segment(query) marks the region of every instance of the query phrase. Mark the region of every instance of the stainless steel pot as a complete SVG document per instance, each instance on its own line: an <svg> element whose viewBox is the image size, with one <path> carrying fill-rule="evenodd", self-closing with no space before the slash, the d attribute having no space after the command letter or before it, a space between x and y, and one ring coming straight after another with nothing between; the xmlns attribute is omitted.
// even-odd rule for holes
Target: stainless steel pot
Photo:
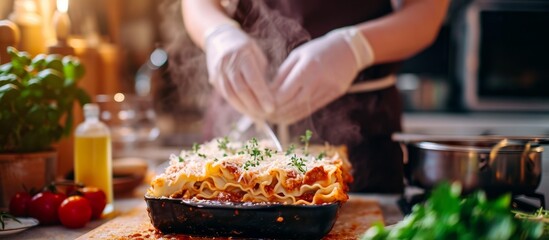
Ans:
<svg viewBox="0 0 549 240"><path fill-rule="evenodd" d="M489 193L499 194L505 192L511 192L516 194L533 193L539 185L541 178L541 154L543 149L538 142L521 139L514 140L491 138L465 139L444 141L440 139L436 141L412 141L405 143L407 151L408 163L405 169L407 177L411 184L428 189L443 181L454 182L461 182L463 189L467 192L481 188Z"/></svg>

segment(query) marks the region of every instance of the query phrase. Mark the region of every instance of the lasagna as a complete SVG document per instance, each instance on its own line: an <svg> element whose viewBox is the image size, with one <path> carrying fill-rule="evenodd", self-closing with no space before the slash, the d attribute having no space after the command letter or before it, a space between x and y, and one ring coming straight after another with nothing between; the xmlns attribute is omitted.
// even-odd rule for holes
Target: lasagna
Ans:
<svg viewBox="0 0 549 240"><path fill-rule="evenodd" d="M310 147L306 144L298 147L291 145L286 151L280 152L275 150L265 141L259 141L255 139L245 142L231 142L226 138L219 138L200 145L196 144L189 150L184 150L179 155L171 154L169 164L164 173L158 175L152 179L151 186L146 193L148 197L159 197L204 200L211 200L225 202L238 202L300 204L305 205L341 202L345 202L348 198L347 192L348 188L347 184L353 180L350 174L351 167L344 147L336 147L327 145Z"/></svg>

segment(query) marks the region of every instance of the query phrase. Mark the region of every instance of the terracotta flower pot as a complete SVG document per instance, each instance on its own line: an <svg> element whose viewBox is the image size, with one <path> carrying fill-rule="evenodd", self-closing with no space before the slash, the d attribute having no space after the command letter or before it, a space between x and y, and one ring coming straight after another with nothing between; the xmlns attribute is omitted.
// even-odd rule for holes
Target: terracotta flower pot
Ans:
<svg viewBox="0 0 549 240"><path fill-rule="evenodd" d="M8 154L0 153L0 209L9 207L9 200L16 192L24 190L23 185L28 189L41 189L45 184L54 180L56 175L55 175L57 156L57 152L53 150L51 151L32 153L24 153L18 154L12 153Z"/></svg>

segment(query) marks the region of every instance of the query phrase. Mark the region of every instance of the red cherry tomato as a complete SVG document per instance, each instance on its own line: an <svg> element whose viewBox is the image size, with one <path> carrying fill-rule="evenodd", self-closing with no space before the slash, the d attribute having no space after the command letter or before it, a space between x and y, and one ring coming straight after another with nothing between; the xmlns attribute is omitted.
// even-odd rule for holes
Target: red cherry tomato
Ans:
<svg viewBox="0 0 549 240"><path fill-rule="evenodd" d="M19 192L12 196L12 197L9 204L9 210L11 214L17 217L24 217L28 216L28 209L32 196L27 192Z"/></svg>
<svg viewBox="0 0 549 240"><path fill-rule="evenodd" d="M90 203L92 210L92 219L95 219L100 218L103 211L107 203L107 198L105 193L101 189L94 187L85 187L81 189L81 191L83 193L83 197L87 199Z"/></svg>
<svg viewBox="0 0 549 240"><path fill-rule="evenodd" d="M44 191L46 192L41 192L32 197L29 205L28 212L30 216L39 220L40 224L47 225L55 224L59 222L58 212L57 210L65 198L66 200L66 195L61 193L54 193L50 191Z"/></svg>
<svg viewBox="0 0 549 240"><path fill-rule="evenodd" d="M63 201L59 207L58 212L61 223L65 226L69 228L79 228L83 227L90 221L92 214L92 209L89 202L86 198L79 196L70 196Z"/></svg>

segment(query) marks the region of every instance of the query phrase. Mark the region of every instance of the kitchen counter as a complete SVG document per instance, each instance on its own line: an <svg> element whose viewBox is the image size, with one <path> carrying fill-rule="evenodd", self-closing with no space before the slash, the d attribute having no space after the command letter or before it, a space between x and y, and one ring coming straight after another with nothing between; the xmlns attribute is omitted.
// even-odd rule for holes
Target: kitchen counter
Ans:
<svg viewBox="0 0 549 240"><path fill-rule="evenodd" d="M0 239L20 240L45 239L75 239L84 234L104 224L112 219L112 218L106 218L104 219L94 220L88 223L85 227L77 229L70 229L61 225L49 226L37 226L16 234L3 236L0 236ZM135 195L131 195L120 198L115 198L114 205L115 210L113 218L114 218L125 215L139 205L144 203L143 199ZM135 193L143 191L141 186L139 189L136 189Z"/></svg>
<svg viewBox="0 0 549 240"><path fill-rule="evenodd" d="M76 239L82 236L86 236L95 229L100 229L105 228L105 225L115 221L118 218L125 218L132 214L135 214L136 211L143 212L145 207L145 203L142 197L146 191L147 185L145 184L138 188L130 195L122 197L116 198L114 202L115 210L115 216L111 219L107 219L95 220L87 224L84 228L78 229L69 229L60 225L52 226L38 226L14 235L0 236L0 239L28 240L37 239ZM394 224L402 219L402 215L400 212L396 203L398 196L394 195L382 195L360 194L352 194L352 197L357 198L370 199L378 202L383 214L383 218L387 225Z"/></svg>
<svg viewBox="0 0 549 240"><path fill-rule="evenodd" d="M549 114L545 113L429 113L413 112L411 113L404 113L403 118L403 127L405 132L412 133L434 134L453 135L508 135L512 136L535 135L549 135Z"/></svg>

